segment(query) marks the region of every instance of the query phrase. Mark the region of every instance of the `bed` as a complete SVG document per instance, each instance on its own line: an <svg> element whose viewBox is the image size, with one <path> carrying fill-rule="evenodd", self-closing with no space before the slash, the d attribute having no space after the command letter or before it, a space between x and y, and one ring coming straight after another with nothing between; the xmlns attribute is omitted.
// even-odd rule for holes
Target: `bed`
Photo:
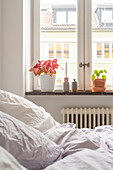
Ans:
<svg viewBox="0 0 113 170"><path fill-rule="evenodd" d="M50 170L89 170L113 170L113 126L109 125L105 126L99 126L94 129L86 129L88 128L80 129L76 128L74 124L60 124L54 120L54 119L50 114L46 112L44 108L38 106L22 97L16 95L2 90L0 90L0 156L0 166L3 170L7 169L12 170L22 170L26 169L35 170L41 169Z"/></svg>

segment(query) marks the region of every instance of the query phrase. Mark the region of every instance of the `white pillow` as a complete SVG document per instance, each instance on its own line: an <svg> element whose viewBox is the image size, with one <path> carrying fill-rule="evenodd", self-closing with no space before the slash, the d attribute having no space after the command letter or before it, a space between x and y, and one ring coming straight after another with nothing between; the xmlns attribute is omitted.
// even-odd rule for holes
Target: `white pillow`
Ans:
<svg viewBox="0 0 113 170"><path fill-rule="evenodd" d="M28 170L25 168L17 162L15 158L9 153L4 149L1 147L0 148L0 169L3 170Z"/></svg>
<svg viewBox="0 0 113 170"><path fill-rule="evenodd" d="M30 169L40 169L45 167L51 164L56 160L60 158L62 154L60 147L60 146L57 145L52 141L40 132L37 130L33 128L26 125L22 122L9 115L2 112L0 112L0 146L2 146L4 148L16 158L19 162L21 164L27 168Z"/></svg>
<svg viewBox="0 0 113 170"><path fill-rule="evenodd" d="M58 124L51 115L44 110L44 108L38 106L31 102L26 99L11 93L1 90L0 91L0 111L2 111L14 117L19 120L20 120L26 124L39 130L42 132L44 132L58 125Z"/></svg>

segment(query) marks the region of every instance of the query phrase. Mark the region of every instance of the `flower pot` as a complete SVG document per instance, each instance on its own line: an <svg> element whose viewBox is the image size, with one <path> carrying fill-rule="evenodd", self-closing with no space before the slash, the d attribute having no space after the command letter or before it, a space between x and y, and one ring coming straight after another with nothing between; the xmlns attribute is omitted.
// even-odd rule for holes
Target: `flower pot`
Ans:
<svg viewBox="0 0 113 170"><path fill-rule="evenodd" d="M53 75L51 76L47 74L43 75L40 75L40 83L41 91L44 92L53 92L54 90L55 85L55 81L56 75Z"/></svg>
<svg viewBox="0 0 113 170"><path fill-rule="evenodd" d="M93 85L92 90L92 92L105 92L106 91L105 84L106 80L102 79L96 79L92 81Z"/></svg>
<svg viewBox="0 0 113 170"><path fill-rule="evenodd" d="M104 87L92 87L92 92L105 92L106 90L106 88Z"/></svg>
<svg viewBox="0 0 113 170"><path fill-rule="evenodd" d="M93 86L96 87L105 87L105 84L106 80L102 79L96 79L91 82L93 82Z"/></svg>

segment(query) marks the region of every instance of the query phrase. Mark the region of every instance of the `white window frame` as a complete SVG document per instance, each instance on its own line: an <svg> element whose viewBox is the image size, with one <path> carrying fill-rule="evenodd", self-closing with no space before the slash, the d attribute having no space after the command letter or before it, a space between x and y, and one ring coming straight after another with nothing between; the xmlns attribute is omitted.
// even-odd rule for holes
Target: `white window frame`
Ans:
<svg viewBox="0 0 113 170"><path fill-rule="evenodd" d="M78 24L77 24L79 29L78 30L78 46L77 51L78 49L78 55L76 56L80 56L82 57L78 57L78 77L79 75L81 80L79 80L81 89L84 90L91 90L92 85L91 84L92 65L92 10L91 0L78 0L78 16L77 20ZM84 64L90 63L90 67L86 67L84 71L84 68L82 67L83 68L79 68L79 63L82 62ZM91 15L89 15L90 13Z"/></svg>
<svg viewBox="0 0 113 170"><path fill-rule="evenodd" d="M78 90L91 90L92 85L91 81L92 67L92 1L90 0L78 0L77 7L77 57L78 55L77 62L78 82ZM26 85L28 82L31 84L26 88L28 92L29 89L35 90L36 89L40 89L39 84L39 80L37 76L36 77L27 70L29 69L28 67L32 66L36 63L39 58L38 58L40 55L40 0L29 0L29 2L31 6L30 15L31 15L30 22L29 24L28 22L28 26L31 25L30 29L27 31L30 32L30 37L29 38L30 42L29 47L30 45L29 51L30 49L29 55L30 56L25 58L27 59L31 56L32 56L29 62L27 61L26 70L26 79L31 79L29 80L31 81L26 81ZM80 69L79 64L82 62L84 64L90 63L90 67L84 69L83 67L81 68ZM113 61L112 58L108 58L110 59L104 59L106 60L102 62L109 62L110 60ZM27 47L25 51L26 54L24 55L28 56L28 52ZM28 35L29 33L26 33L26 38ZM24 15L28 16L26 11L26 14ZM98 59L98 62L100 62L100 59ZM24 40L27 41L27 38ZM104 41L107 42L107 40ZM113 42L112 39L111 42Z"/></svg>
<svg viewBox="0 0 113 170"><path fill-rule="evenodd" d="M80 29L77 29L77 56L78 56L77 60L78 82L78 90L90 90L91 88L91 78L92 64L91 66L92 60L92 23L91 25L92 20L92 16L88 14L90 13L88 12L92 13L91 6L91 0L78 0L77 7L77 27ZM33 43L33 50L32 54L33 56L33 60L32 65L34 65L37 61L39 58L36 56L40 56L40 0L34 0L32 1L33 11L33 25L32 23L33 29L32 41ZM33 76L33 89L39 89L39 81L37 77ZM85 72L83 68L84 67L80 68L78 64L82 62L84 64L89 62L90 63L90 67L85 69Z"/></svg>

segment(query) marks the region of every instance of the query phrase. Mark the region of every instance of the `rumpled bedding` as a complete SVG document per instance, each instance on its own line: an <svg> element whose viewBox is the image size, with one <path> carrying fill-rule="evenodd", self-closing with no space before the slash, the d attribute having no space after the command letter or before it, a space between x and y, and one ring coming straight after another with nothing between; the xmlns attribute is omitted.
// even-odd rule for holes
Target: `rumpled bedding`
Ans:
<svg viewBox="0 0 113 170"><path fill-rule="evenodd" d="M7 113L7 114L12 116L28 125L42 132L42 133L49 130L51 128L53 128L59 126L59 123L55 121L53 117L49 114L51 113L46 112L44 108L39 106L38 106L32 102L24 98L6 91L4 91L0 89L0 111Z"/></svg>
<svg viewBox="0 0 113 170"><path fill-rule="evenodd" d="M27 169L23 167L23 166L19 164L15 158L3 148L0 146L0 170L27 170Z"/></svg>
<svg viewBox="0 0 113 170"><path fill-rule="evenodd" d="M60 127L62 128L55 129L45 134L48 138L52 140L57 144L61 146L64 150L63 157L63 159L47 167L46 170L73 170L113 170L113 126L108 125L110 126L101 126L94 129L82 129L66 128Z"/></svg>
<svg viewBox="0 0 113 170"><path fill-rule="evenodd" d="M53 117L42 108L27 100L21 97L11 93L1 90L0 91L0 111L2 111L0 114L1 119L0 123L0 145L8 151L22 164L29 169L38 169L45 168L45 170L107 170L113 170L113 126L101 126L94 129L77 129L74 124L65 124L61 125L55 121ZM15 160L13 163L11 155L4 152L2 156L6 157L6 160L1 158L0 159L0 170L13 170L10 168L15 167ZM21 170L24 168L20 165L16 163L16 164ZM4 154L6 153L6 156ZM16 170L16 168L13 169ZM1 151L0 155L1 156Z"/></svg>
<svg viewBox="0 0 113 170"><path fill-rule="evenodd" d="M51 164L62 156L62 149L52 141L49 139L39 131L34 128L27 126L27 125L11 116L0 111L0 146L1 146L14 156L18 161L22 165L30 170L35 169L39 169L44 168Z"/></svg>

